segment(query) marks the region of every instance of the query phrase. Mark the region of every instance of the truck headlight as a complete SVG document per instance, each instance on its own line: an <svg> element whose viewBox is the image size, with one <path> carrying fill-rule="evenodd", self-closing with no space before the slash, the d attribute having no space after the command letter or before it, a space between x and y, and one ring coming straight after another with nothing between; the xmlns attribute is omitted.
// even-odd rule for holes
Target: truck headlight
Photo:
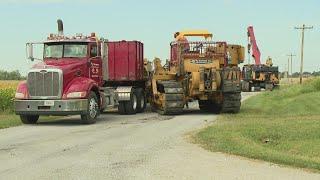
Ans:
<svg viewBox="0 0 320 180"><path fill-rule="evenodd" d="M67 98L82 98L86 97L86 94L88 93L84 92L72 92L67 94Z"/></svg>
<svg viewBox="0 0 320 180"><path fill-rule="evenodd" d="M26 99L26 95L24 93L16 92L15 95L15 99Z"/></svg>

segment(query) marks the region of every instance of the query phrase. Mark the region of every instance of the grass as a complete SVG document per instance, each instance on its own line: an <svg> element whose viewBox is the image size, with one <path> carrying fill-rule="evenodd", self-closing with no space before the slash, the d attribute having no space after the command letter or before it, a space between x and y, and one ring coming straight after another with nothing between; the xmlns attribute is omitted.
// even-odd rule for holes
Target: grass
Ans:
<svg viewBox="0 0 320 180"><path fill-rule="evenodd" d="M218 151L248 157L248 158L259 159L275 163L316 170L320 172L320 79L315 79L305 83L303 86L297 85L286 87L270 92L266 92L253 97L244 102L242 106L240 114L229 114L221 115L216 124L204 129L195 135L195 141L210 151Z"/></svg>
<svg viewBox="0 0 320 180"><path fill-rule="evenodd" d="M19 116L18 116L14 114L10 114L2 113L4 114L0 114L0 129L8 128L11 127L18 126L22 124L20 120Z"/></svg>
<svg viewBox="0 0 320 180"><path fill-rule="evenodd" d="M12 113L0 113L0 129L3 129L11 127L18 126L22 125L22 123L19 116ZM55 116L40 116L39 121L44 122L48 122L57 120L57 117Z"/></svg>

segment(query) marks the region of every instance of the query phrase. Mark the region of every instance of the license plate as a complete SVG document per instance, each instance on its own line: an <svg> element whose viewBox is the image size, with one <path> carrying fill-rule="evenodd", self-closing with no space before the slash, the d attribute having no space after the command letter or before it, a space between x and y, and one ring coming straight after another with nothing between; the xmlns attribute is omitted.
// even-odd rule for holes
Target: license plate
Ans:
<svg viewBox="0 0 320 180"><path fill-rule="evenodd" d="M50 100L46 100L45 102L44 100L44 106L54 106L54 101Z"/></svg>

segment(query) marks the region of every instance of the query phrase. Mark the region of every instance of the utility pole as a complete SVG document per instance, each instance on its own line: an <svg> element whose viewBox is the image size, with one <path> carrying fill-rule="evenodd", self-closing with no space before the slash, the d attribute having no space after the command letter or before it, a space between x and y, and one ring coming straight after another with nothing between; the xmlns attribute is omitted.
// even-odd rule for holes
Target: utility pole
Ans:
<svg viewBox="0 0 320 180"><path fill-rule="evenodd" d="M291 72L291 81L292 79L293 70L292 67L292 62L293 56L297 56L295 55L291 53L292 54L286 55L290 57L290 64L291 68L290 66ZM289 72L289 71L288 69L288 74ZM288 62L289 64L289 59ZM289 69L289 65L288 68Z"/></svg>
<svg viewBox="0 0 320 180"><path fill-rule="evenodd" d="M304 33L305 29L313 29L313 26L308 26L310 27L305 26L305 25L304 23L302 27L295 27L295 29L299 29L300 30L301 28L302 32L302 36L301 47L301 57L300 72L300 84L302 84L303 64L303 56L304 40Z"/></svg>
<svg viewBox="0 0 320 180"><path fill-rule="evenodd" d="M286 65L288 65L287 69L288 69L287 73L287 77L288 83L289 84L290 79L289 75L290 67L290 58L288 58L288 64Z"/></svg>

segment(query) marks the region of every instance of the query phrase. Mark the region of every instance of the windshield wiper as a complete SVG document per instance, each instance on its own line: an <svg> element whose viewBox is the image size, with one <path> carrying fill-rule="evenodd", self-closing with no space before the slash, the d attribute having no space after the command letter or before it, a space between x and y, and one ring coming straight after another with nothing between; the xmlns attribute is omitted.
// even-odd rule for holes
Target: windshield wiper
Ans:
<svg viewBox="0 0 320 180"><path fill-rule="evenodd" d="M66 57L66 56L63 58L84 58L82 57L74 57L76 56Z"/></svg>
<svg viewBox="0 0 320 180"><path fill-rule="evenodd" d="M63 58L61 57L44 57L47 58L55 58L53 59Z"/></svg>

